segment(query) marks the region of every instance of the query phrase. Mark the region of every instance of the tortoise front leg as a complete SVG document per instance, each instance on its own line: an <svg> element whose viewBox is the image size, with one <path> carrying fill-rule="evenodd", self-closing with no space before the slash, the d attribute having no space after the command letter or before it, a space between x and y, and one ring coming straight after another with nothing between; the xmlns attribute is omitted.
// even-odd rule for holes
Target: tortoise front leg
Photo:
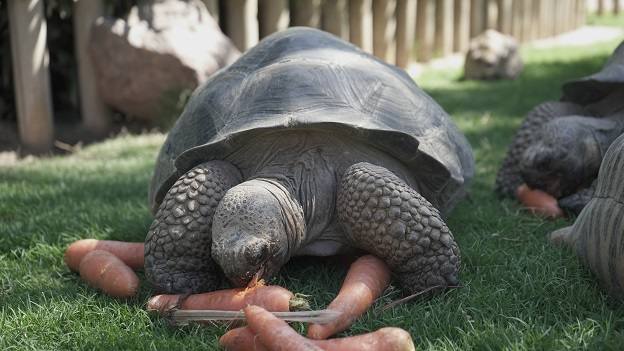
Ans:
<svg viewBox="0 0 624 351"><path fill-rule="evenodd" d="M214 212L226 191L241 181L240 172L231 164L221 161L210 161L197 166L179 178L167 193L162 202L145 240L145 272L147 278L159 292L172 293L195 293L217 289L219 282L219 276L217 267L211 258L212 226Z"/></svg>
<svg viewBox="0 0 624 351"><path fill-rule="evenodd" d="M459 250L450 231L441 218L437 209L401 179L387 169L367 163L359 163L349 167L343 176L338 192L337 207L337 214L348 238L353 245L383 259L391 269L406 292L416 293L429 288L436 289L458 284L458 273L460 262Z"/></svg>
<svg viewBox="0 0 624 351"><path fill-rule="evenodd" d="M560 208L567 212L573 213L573 214L578 216L582 210L589 202L593 197L595 191L596 183L595 179L590 186L582 189L572 194L562 198L558 199L558 204Z"/></svg>

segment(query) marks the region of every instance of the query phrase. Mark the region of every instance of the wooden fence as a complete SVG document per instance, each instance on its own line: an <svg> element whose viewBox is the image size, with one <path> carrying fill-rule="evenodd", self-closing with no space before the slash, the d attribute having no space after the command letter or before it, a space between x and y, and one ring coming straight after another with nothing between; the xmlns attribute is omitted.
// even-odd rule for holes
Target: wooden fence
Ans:
<svg viewBox="0 0 624 351"><path fill-rule="evenodd" d="M465 51L471 38L490 28L512 35L522 42L556 35L579 27L585 23L587 0L275 0L202 0L219 23L223 30L242 51L255 45L261 38L290 26L309 26L323 29L355 44L388 62L403 67L413 60L425 62L434 57ZM53 114L51 104L45 19L43 0L9 0L8 5L19 134L24 148L31 152L45 152L53 144ZM109 112L98 97L93 73L86 51L89 28L94 19L103 13L102 0L75 0L74 5L75 50L77 55L81 113L85 126L94 134L104 134L109 126ZM604 0L598 3L604 13Z"/></svg>
<svg viewBox="0 0 624 351"><path fill-rule="evenodd" d="M622 3L620 3L624 0L595 0L596 4L596 11L598 15L603 15L611 11L612 11L612 13L617 15L621 12L622 8Z"/></svg>

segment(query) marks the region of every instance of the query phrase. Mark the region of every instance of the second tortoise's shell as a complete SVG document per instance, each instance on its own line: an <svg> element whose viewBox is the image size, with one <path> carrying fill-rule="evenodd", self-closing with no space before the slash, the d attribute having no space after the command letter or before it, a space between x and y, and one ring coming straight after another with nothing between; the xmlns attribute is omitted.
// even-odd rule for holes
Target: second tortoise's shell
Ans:
<svg viewBox="0 0 624 351"><path fill-rule="evenodd" d="M352 138L380 149L404 163L414 174L421 192L430 202L444 213L464 194L464 187L474 174L474 158L469 144L440 106L421 90L402 70L384 63L350 44L322 31L306 28L292 28L267 37L228 68L220 71L194 92L184 111L170 132L159 154L149 193L149 200L152 211L156 211L166 192L176 179L196 165L209 160L222 159L256 135L269 131L313 128L319 130L330 128Z"/></svg>
<svg viewBox="0 0 624 351"><path fill-rule="evenodd" d="M563 100L573 102L579 104L584 105L596 102L602 99L615 90L624 88L624 42L621 42L600 72L566 83L562 86L563 96Z"/></svg>

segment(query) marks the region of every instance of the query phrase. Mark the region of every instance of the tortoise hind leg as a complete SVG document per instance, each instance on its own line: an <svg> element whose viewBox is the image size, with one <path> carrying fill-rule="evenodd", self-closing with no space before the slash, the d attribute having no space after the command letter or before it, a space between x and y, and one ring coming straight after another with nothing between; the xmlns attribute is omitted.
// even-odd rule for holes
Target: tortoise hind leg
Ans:
<svg viewBox="0 0 624 351"><path fill-rule="evenodd" d="M391 269L406 292L414 293L429 289L437 289L458 284L458 273L460 262L459 250L449 230L434 207L415 190L387 169L367 163L358 163L350 167L344 174L338 191L337 212L347 238L354 246L369 252L383 259Z"/></svg>
<svg viewBox="0 0 624 351"><path fill-rule="evenodd" d="M216 289L220 281L218 270L211 257L212 231L213 215L221 199L227 190L242 181L240 173L232 164L221 161L210 161L197 166L179 178L166 194L151 226L145 241L145 272L147 278L159 292L174 293L194 293Z"/></svg>

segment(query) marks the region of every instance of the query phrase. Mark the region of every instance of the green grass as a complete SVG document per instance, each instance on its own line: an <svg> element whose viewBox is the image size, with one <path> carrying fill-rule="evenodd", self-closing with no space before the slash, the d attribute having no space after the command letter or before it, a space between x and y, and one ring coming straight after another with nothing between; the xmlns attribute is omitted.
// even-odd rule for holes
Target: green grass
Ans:
<svg viewBox="0 0 624 351"><path fill-rule="evenodd" d="M588 15L587 22L588 26L589 25L615 26L624 27L624 13L617 14L610 13L599 16L595 13L593 13Z"/></svg>
<svg viewBox="0 0 624 351"><path fill-rule="evenodd" d="M458 81L460 71L428 71L417 80L452 116L470 140L476 156L477 170L469 199L461 203L447 221L462 250L462 287L431 299L404 304L383 313L372 311L354 325L349 333L359 333L385 326L398 326L410 331L419 350L463 350L620 349L624 341L624 306L602 293L592 277L571 252L550 247L544 237L550 230L570 223L565 221L545 221L526 214L517 204L509 200L499 200L492 192L495 175L512 135L527 111L539 102L558 98L560 83L598 70L617 43L611 42L582 48L528 49L523 51L527 68L516 81L484 82ZM69 349L206 350L217 349L216 342L224 330L222 326L171 328L163 320L145 312L144 305L151 291L143 286L138 297L125 301L116 301L87 286L64 266L62 257L65 246L78 238L142 240L152 219L146 205L147 187L155 156L164 136L162 135L123 136L89 147L71 156L21 162L9 167L0 167L0 349ZM346 268L331 260L307 258L291 261L275 281L294 291L311 295L312 307L321 308L336 294ZM401 296L396 288L392 288L375 307L379 307Z"/></svg>

